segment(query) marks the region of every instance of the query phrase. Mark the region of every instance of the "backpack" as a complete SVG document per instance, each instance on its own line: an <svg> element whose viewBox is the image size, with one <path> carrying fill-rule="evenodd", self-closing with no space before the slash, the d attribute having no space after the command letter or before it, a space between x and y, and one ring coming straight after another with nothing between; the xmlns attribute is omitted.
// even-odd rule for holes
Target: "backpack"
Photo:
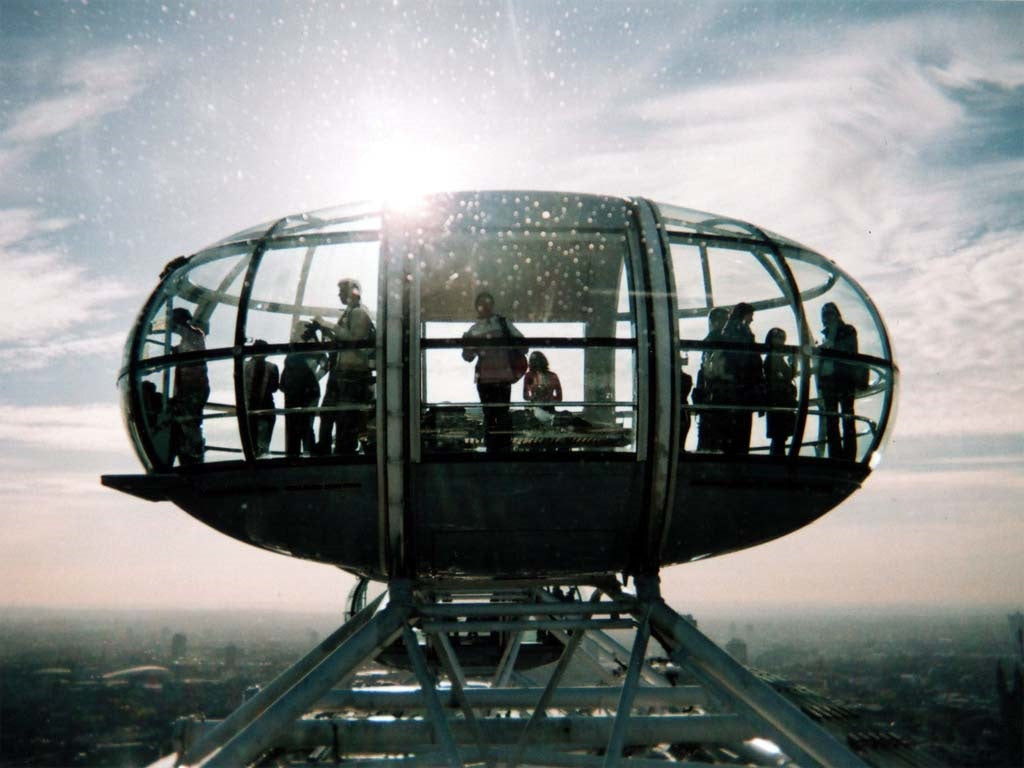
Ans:
<svg viewBox="0 0 1024 768"><path fill-rule="evenodd" d="M529 367L528 360L526 356L526 348L519 347L517 348L511 348L507 350L509 368L514 378L511 383L518 382L526 373ZM498 315L499 321L503 328L505 339L511 341L513 338L507 321L503 316Z"/></svg>

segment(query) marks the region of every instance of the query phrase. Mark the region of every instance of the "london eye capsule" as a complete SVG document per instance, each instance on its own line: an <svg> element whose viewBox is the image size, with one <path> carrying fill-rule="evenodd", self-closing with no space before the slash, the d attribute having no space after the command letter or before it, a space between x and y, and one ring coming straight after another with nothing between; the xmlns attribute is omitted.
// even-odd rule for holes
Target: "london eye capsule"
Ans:
<svg viewBox="0 0 1024 768"><path fill-rule="evenodd" d="M830 259L787 239L740 221L641 199L547 192L488 191L437 195L403 208L357 205L290 216L239 233L168 265L129 336L119 379L125 422L146 474L104 476L107 485L149 500L167 500L226 535L273 551L332 564L370 579L563 580L613 573L654 573L658 568L750 547L794 531L821 516L859 488L879 458L896 396L897 373L884 323L866 293Z"/></svg>

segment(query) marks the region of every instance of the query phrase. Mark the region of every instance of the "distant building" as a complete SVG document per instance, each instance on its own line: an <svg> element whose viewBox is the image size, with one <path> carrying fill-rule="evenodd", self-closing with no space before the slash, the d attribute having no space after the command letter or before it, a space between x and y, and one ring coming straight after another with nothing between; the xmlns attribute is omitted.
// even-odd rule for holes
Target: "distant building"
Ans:
<svg viewBox="0 0 1024 768"><path fill-rule="evenodd" d="M240 649L235 643L229 643L224 649L224 667L226 672L234 672L237 668L240 655Z"/></svg>
<svg viewBox="0 0 1024 768"><path fill-rule="evenodd" d="M1001 662L996 665L997 689L1003 725L1007 759L1010 765L1024 765L1024 613L1008 614L1008 618L1014 643L1015 660L1008 665L1009 669L1005 671Z"/></svg>
<svg viewBox="0 0 1024 768"><path fill-rule="evenodd" d="M726 643L725 650L728 653L741 664L746 665L748 662L748 648L746 642L739 638L733 638Z"/></svg>
<svg viewBox="0 0 1024 768"><path fill-rule="evenodd" d="M1014 644L1014 650L1020 660L1024 661L1024 613L1017 612L1007 616L1010 626Z"/></svg>
<svg viewBox="0 0 1024 768"><path fill-rule="evenodd" d="M172 659L181 659L187 654L187 636L182 633L175 633L171 640L171 646L170 653Z"/></svg>

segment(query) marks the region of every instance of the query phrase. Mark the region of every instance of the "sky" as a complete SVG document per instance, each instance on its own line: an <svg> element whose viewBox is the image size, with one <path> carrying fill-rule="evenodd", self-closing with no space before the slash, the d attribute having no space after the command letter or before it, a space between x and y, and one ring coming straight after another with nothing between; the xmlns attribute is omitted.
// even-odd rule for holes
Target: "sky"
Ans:
<svg viewBox="0 0 1024 768"><path fill-rule="evenodd" d="M662 575L665 595L684 612L826 607L930 610L964 607L1019 607L1024 597L1024 325L1015 319L1024 290L1024 3L568 2L144 2L0 1L0 603L23 606L338 609L353 579L336 569L251 548L209 529L169 504L152 504L100 487L99 474L141 472L121 422L115 383L125 337L165 263L243 228L290 213L364 199L463 189L546 189L641 196L751 221L828 254L868 290L888 325L901 375L900 407L884 461L858 493L819 521L784 538L741 553L668 569Z"/></svg>

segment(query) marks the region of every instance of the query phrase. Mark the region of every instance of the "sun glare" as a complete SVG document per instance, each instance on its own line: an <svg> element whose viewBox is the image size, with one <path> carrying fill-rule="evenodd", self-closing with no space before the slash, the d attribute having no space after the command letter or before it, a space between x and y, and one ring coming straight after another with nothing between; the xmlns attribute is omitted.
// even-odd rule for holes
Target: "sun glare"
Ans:
<svg viewBox="0 0 1024 768"><path fill-rule="evenodd" d="M418 208L425 194L452 188L460 165L453 154L446 147L416 142L415 137L402 135L371 143L365 155L367 164L363 170L366 181L365 188L371 192L371 197L383 200L390 208L409 211Z"/></svg>

